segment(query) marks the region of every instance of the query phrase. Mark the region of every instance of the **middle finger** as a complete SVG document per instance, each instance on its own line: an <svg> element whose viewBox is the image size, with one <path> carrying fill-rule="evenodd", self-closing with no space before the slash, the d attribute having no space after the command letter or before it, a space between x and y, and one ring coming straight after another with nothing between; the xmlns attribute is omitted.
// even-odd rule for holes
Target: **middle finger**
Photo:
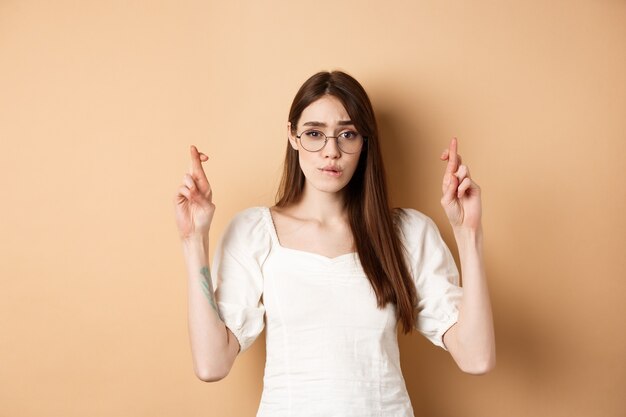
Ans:
<svg viewBox="0 0 626 417"><path fill-rule="evenodd" d="M442 154L441 159L444 160L448 160L449 153L449 149L445 149ZM459 165L462 164L462 159L461 155L457 153L457 161Z"/></svg>
<svg viewBox="0 0 626 417"><path fill-rule="evenodd" d="M200 180L206 180L208 181L205 173L202 166L203 159L201 156L205 154L200 153L193 144L190 148L191 164L190 169L190 173L195 179Z"/></svg>
<svg viewBox="0 0 626 417"><path fill-rule="evenodd" d="M451 174L456 172L458 168L458 157L457 153L458 143L456 138L452 138L448 151L448 162L446 172Z"/></svg>

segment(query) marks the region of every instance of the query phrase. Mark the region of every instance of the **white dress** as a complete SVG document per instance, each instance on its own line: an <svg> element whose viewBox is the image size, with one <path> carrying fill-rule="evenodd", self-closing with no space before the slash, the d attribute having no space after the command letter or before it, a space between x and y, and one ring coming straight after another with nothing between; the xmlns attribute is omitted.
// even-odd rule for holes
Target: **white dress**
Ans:
<svg viewBox="0 0 626 417"><path fill-rule="evenodd" d="M265 207L253 207L240 212L231 220L216 249L211 271L216 283L215 297L225 323L239 341L243 353L266 327L266 360L263 391L257 417L348 417L413 417L413 411L401 371L396 329L395 305L389 302L384 309L378 309L375 294L355 253L330 258L314 253L282 247L279 242L269 209ZM407 215L402 223L402 240L409 255L409 265L418 293L417 329L433 343L445 349L442 339L444 332L457 321L459 301L462 293L457 267L435 224L429 217L414 209L403 209Z"/></svg>

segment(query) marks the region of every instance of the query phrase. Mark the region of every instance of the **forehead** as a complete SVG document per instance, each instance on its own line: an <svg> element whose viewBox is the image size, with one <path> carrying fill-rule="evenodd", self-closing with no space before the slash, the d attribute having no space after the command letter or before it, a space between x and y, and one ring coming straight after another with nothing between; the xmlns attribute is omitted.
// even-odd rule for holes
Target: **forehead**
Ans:
<svg viewBox="0 0 626 417"><path fill-rule="evenodd" d="M340 121L350 120L350 116L341 102L336 97L329 95L325 95L312 103L303 110L298 124L301 125L307 122L313 121L322 122L328 124L335 124Z"/></svg>

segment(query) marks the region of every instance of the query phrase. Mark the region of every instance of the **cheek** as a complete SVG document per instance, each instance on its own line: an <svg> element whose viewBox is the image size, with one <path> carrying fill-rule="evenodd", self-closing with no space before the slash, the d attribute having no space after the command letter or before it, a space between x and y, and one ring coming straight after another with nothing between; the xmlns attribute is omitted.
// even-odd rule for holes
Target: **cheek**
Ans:
<svg viewBox="0 0 626 417"><path fill-rule="evenodd" d="M355 172L357 167L358 167L359 162L359 158L358 156L356 157L350 161L350 168L351 172Z"/></svg>
<svg viewBox="0 0 626 417"><path fill-rule="evenodd" d="M313 168L313 165L310 159L310 156L301 151L300 150L298 158L301 170L306 173L310 172Z"/></svg>

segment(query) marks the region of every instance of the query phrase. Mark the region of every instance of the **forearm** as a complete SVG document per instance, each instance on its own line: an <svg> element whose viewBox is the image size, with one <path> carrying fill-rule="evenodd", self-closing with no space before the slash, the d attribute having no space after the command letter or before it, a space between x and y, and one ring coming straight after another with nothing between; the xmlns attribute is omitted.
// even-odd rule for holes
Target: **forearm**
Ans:
<svg viewBox="0 0 626 417"><path fill-rule="evenodd" d="M495 365L495 339L491 306L483 257L483 242L482 227L477 230L457 229L454 232L459 252L463 290L463 295L459 310L459 318L451 334L450 343L455 345L450 351L461 368L472 373L483 373L492 369Z"/></svg>
<svg viewBox="0 0 626 417"><path fill-rule="evenodd" d="M227 329L221 318L214 294L214 287L208 262L208 239L196 238L182 241L182 245L188 272L188 327L195 373L199 378L206 381L219 379L227 374L231 364L228 359L228 347L229 339Z"/></svg>

